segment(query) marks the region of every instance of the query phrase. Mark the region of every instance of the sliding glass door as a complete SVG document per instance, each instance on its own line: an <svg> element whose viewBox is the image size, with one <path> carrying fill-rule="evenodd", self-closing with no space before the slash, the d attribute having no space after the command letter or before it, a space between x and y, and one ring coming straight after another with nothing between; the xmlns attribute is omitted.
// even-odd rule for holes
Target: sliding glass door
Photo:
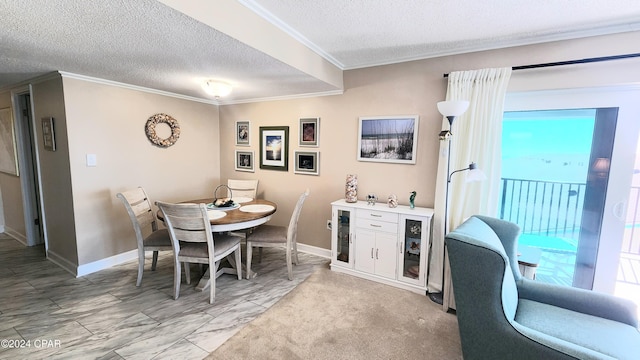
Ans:
<svg viewBox="0 0 640 360"><path fill-rule="evenodd" d="M625 223L622 213L626 207L634 165L634 157L640 121L639 92L635 89L579 89L507 94L505 118L503 125L503 140L502 189L498 216L518 223L523 230L520 245L538 247L543 250L543 256L538 268L537 278L541 281L553 282L610 293L614 292Z"/></svg>

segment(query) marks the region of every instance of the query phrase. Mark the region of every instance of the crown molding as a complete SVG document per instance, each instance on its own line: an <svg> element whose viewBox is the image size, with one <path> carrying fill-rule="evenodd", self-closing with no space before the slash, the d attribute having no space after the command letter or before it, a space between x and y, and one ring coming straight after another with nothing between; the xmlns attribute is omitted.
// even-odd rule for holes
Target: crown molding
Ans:
<svg viewBox="0 0 640 360"><path fill-rule="evenodd" d="M100 84L113 86L133 90L176 98L191 101L215 105L219 105L219 102L212 100L193 97L169 92L145 87L118 82L110 80L92 77L84 75L77 74L61 71L57 71L62 77L81 80Z"/></svg>

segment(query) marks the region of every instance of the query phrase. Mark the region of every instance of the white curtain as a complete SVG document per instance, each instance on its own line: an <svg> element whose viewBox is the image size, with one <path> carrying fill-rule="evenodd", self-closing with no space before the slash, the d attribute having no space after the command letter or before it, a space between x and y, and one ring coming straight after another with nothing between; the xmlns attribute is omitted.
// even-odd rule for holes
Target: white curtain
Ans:
<svg viewBox="0 0 640 360"><path fill-rule="evenodd" d="M486 181L469 183L465 181L468 171L454 174L449 185L449 204L448 231L453 230L468 217L477 214L495 216L497 212L498 194L500 185L502 121L505 95L512 68L490 68L488 69L453 72L449 74L446 100L468 100L470 104L467 111L455 119L451 131L452 135L449 140L440 140L440 146L434 210L435 210L433 235L432 264L429 279L430 292L434 289L442 290L442 280L444 245L444 223L445 199L448 174L456 170L467 168L473 161L486 175ZM450 167L447 172L447 155L449 146L451 140ZM444 117L442 129L448 129L450 123Z"/></svg>

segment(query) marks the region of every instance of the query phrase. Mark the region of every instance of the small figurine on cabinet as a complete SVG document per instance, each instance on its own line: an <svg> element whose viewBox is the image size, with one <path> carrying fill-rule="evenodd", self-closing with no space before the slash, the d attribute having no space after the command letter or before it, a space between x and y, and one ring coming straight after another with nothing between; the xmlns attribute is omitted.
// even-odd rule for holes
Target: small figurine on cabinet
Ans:
<svg viewBox="0 0 640 360"><path fill-rule="evenodd" d="M411 209L415 208L415 203L414 203L416 195L417 194L416 191L412 191L410 195L409 202L410 200L410 207Z"/></svg>
<svg viewBox="0 0 640 360"><path fill-rule="evenodd" d="M395 194L390 194L392 195L389 195L387 203L390 208L395 208L398 206L398 202L397 197Z"/></svg>
<svg viewBox="0 0 640 360"><path fill-rule="evenodd" d="M378 199L377 195L371 193L367 195L367 204L370 205L375 205Z"/></svg>

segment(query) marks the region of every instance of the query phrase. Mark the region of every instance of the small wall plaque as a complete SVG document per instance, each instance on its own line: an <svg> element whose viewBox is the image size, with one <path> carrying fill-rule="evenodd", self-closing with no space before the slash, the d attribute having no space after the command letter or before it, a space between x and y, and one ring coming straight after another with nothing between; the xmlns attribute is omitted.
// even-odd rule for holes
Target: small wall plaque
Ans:
<svg viewBox="0 0 640 360"><path fill-rule="evenodd" d="M44 146L45 150L54 151L56 150L55 138L54 125L54 121L53 117L44 117L40 120L42 121L43 141Z"/></svg>

